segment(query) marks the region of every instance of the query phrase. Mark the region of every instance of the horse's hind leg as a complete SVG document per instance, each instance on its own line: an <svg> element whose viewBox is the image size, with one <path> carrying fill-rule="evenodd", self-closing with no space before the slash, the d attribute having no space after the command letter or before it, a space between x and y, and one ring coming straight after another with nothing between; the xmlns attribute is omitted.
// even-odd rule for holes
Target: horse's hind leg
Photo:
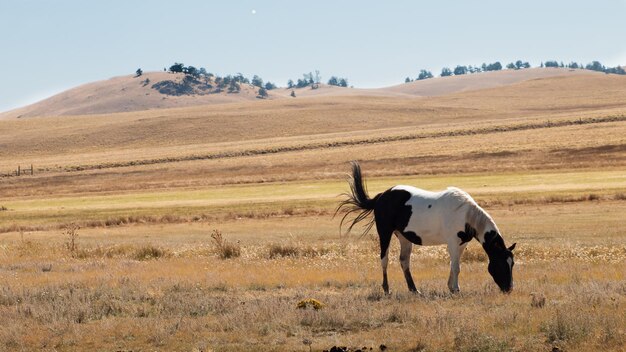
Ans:
<svg viewBox="0 0 626 352"><path fill-rule="evenodd" d="M413 244L409 241L403 236L399 235L398 237L400 242L401 247L400 254L400 261L405 278L409 291L413 292L417 292L417 290L412 277L410 270L410 258Z"/></svg>
<svg viewBox="0 0 626 352"><path fill-rule="evenodd" d="M389 294L389 288L387 274L388 257L389 247L392 235L392 231L381 231L379 228L379 235L381 254L380 253L381 259L382 270L383 276L383 281L382 286L385 294Z"/></svg>

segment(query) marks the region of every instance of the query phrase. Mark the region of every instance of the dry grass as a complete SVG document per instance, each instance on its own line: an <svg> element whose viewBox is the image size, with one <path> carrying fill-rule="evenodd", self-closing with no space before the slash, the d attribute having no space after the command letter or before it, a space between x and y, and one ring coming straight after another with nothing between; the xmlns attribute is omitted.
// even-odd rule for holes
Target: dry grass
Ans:
<svg viewBox="0 0 626 352"><path fill-rule="evenodd" d="M198 222L178 224L137 224L127 227L81 229L80 246L75 257L68 257L61 231L5 234L0 242L0 280L6 283L0 290L0 313L10 321L0 329L0 348L68 350L89 348L126 350L149 349L176 350L309 350L301 341L309 339L312 350L328 349L332 346L373 347L384 344L392 350L455 351L510 351L551 350L554 346L567 351L620 350L626 343L625 321L620 309L626 302L626 278L622 269L626 259L626 240L621 225L624 203L610 199L587 202L550 203L540 206L525 204L489 209L510 242L519 242L516 251L516 287L511 295L500 294L487 273L485 257L478 243L471 242L462 260L461 295L450 295L445 287L449 261L444 247L415 247L412 260L413 273L421 295L408 294L398 261L399 251L397 240L392 243L389 273L393 294L385 297L380 286L380 269L376 241L338 238L335 223L329 216L230 219L218 223L229 232L229 241L239 241L240 256L223 261L216 254L214 244L206 240L213 224ZM314 299L326 305L321 309L297 309L299 301Z"/></svg>
<svg viewBox="0 0 626 352"><path fill-rule="evenodd" d="M193 108L99 116L0 121L0 168L35 163L35 176L0 178L3 209L0 213L0 350L321 350L337 346L378 348L382 343L391 350L448 351L624 350L626 343L624 308L626 301L626 241L622 217L626 210L626 127L623 77L596 75L585 78L567 77L535 80L508 87L427 99L394 99L387 97L326 97ZM399 183L435 190L454 185L467 190L493 215L508 242L517 242L514 293L501 295L486 271L486 257L477 243L471 243L462 259L461 295L449 295L446 286L449 261L444 247L414 248L411 268L421 295L409 295L398 263L398 241L392 243L389 273L392 295L382 295L377 242L339 236L338 221L331 216L339 193L344 192L347 160L361 159L372 194ZM82 227L69 256L62 229L72 222ZM325 304L323 309L297 309L298 302L313 298Z"/></svg>
<svg viewBox="0 0 626 352"><path fill-rule="evenodd" d="M366 241L350 244L326 243L327 252L324 256L266 258L263 241L243 246L240 257L224 261L183 242L175 246L157 245L171 254L156 261L144 261L133 253L143 252L141 244L125 246L120 256L88 256L67 260L55 255L61 248L37 242L21 247L16 243L3 245L0 254L4 284L0 298L0 313L10 321L0 329L0 342L5 349L32 348L70 350L78 348L190 350L196 348L227 350L309 350L301 341L308 338L314 351L337 345L377 348L381 343L393 350L409 350L417 347L425 351L512 351L547 350L556 347L570 351L585 351L591 349L618 350L626 344L625 321L619 307L626 304L626 279L620 267L626 258L623 252L613 266L584 257L564 259L546 258L532 250L548 245L553 253L559 253L560 245L539 238L518 254L515 291L509 295L501 295L486 272L486 262L464 260L461 274L462 294L450 295L444 285L448 267L443 254L430 255L427 247L418 249L413 256L414 275L422 296L407 293L397 259L393 260L389 271L393 294L386 297L379 286L380 272L376 250ZM298 302L313 298L325 305L322 309L298 309ZM530 293L545 292L546 300L542 309L534 308ZM118 246L112 242L99 248L102 253L113 253ZM392 257L397 257L398 245L394 241ZM566 264L568 271L554 270ZM469 249L480 247L472 242Z"/></svg>

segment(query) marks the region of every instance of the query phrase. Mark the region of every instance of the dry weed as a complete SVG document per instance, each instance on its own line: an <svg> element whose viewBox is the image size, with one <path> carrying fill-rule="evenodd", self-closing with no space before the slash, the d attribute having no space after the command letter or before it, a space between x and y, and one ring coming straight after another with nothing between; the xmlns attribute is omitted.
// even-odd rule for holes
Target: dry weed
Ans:
<svg viewBox="0 0 626 352"><path fill-rule="evenodd" d="M211 235L214 250L221 259L235 258L241 256L241 247L239 242L235 243L225 240L220 230L214 229Z"/></svg>
<svg viewBox="0 0 626 352"><path fill-rule="evenodd" d="M77 224L71 223L66 226L63 234L66 238L65 247L69 252L72 257L76 257L76 253L78 249L78 242L77 244L78 236L78 231L80 228Z"/></svg>

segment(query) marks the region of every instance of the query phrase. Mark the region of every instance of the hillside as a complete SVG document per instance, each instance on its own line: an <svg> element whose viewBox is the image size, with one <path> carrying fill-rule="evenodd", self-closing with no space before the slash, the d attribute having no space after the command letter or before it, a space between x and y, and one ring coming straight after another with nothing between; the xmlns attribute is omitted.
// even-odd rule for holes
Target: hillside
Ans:
<svg viewBox="0 0 626 352"><path fill-rule="evenodd" d="M33 163L41 167L66 167L74 165L162 158L184 159L190 156L238 149L264 147L278 143L288 145L360 137L375 138L389 134L412 133L423 129L466 125L471 126L481 123L507 123L520 119L538 119L579 118L599 116L621 116L626 114L626 76L595 74L576 74L530 80L495 88L462 92L434 97L406 98L359 96L326 96L246 102L200 106L108 114L1 120L0 125L0 167L7 169L14 167L16 158L23 164Z"/></svg>
<svg viewBox="0 0 626 352"><path fill-rule="evenodd" d="M237 93L219 92L200 81L186 85L185 75L163 72L148 72L139 77L132 75L116 77L83 85L66 91L36 103L0 114L0 119L23 118L41 116L89 115L208 105L257 101L257 88L247 84L241 84L241 91ZM589 76L602 74L586 70L550 69L535 69L516 70L507 70L469 75L446 77L441 77L383 88L373 89L344 88L322 85L317 89L305 88L295 89L297 98L315 97L368 96L406 98L436 96L468 91L504 86L534 79L561 76ZM279 88L269 92L269 100L280 99L291 99L291 89Z"/></svg>
<svg viewBox="0 0 626 352"><path fill-rule="evenodd" d="M417 96L437 96L466 91L470 91L504 86L529 80L565 76L577 76L602 75L602 73L586 70L576 70L564 68L529 68L531 69L490 71L477 74L469 74L457 76L439 77L435 79L422 80L390 87L386 89L391 92L407 94Z"/></svg>

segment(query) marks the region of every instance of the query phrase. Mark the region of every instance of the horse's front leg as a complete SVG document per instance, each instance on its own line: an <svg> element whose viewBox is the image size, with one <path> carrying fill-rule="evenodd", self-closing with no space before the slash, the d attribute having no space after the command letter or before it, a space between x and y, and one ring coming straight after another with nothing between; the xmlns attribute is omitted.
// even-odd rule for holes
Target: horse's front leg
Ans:
<svg viewBox="0 0 626 352"><path fill-rule="evenodd" d="M460 245L457 243L448 244L448 250L450 257L450 272L448 282L448 286L449 290L453 293L458 293L460 290L458 278L460 271L460 259L463 252L466 246L466 243Z"/></svg>

